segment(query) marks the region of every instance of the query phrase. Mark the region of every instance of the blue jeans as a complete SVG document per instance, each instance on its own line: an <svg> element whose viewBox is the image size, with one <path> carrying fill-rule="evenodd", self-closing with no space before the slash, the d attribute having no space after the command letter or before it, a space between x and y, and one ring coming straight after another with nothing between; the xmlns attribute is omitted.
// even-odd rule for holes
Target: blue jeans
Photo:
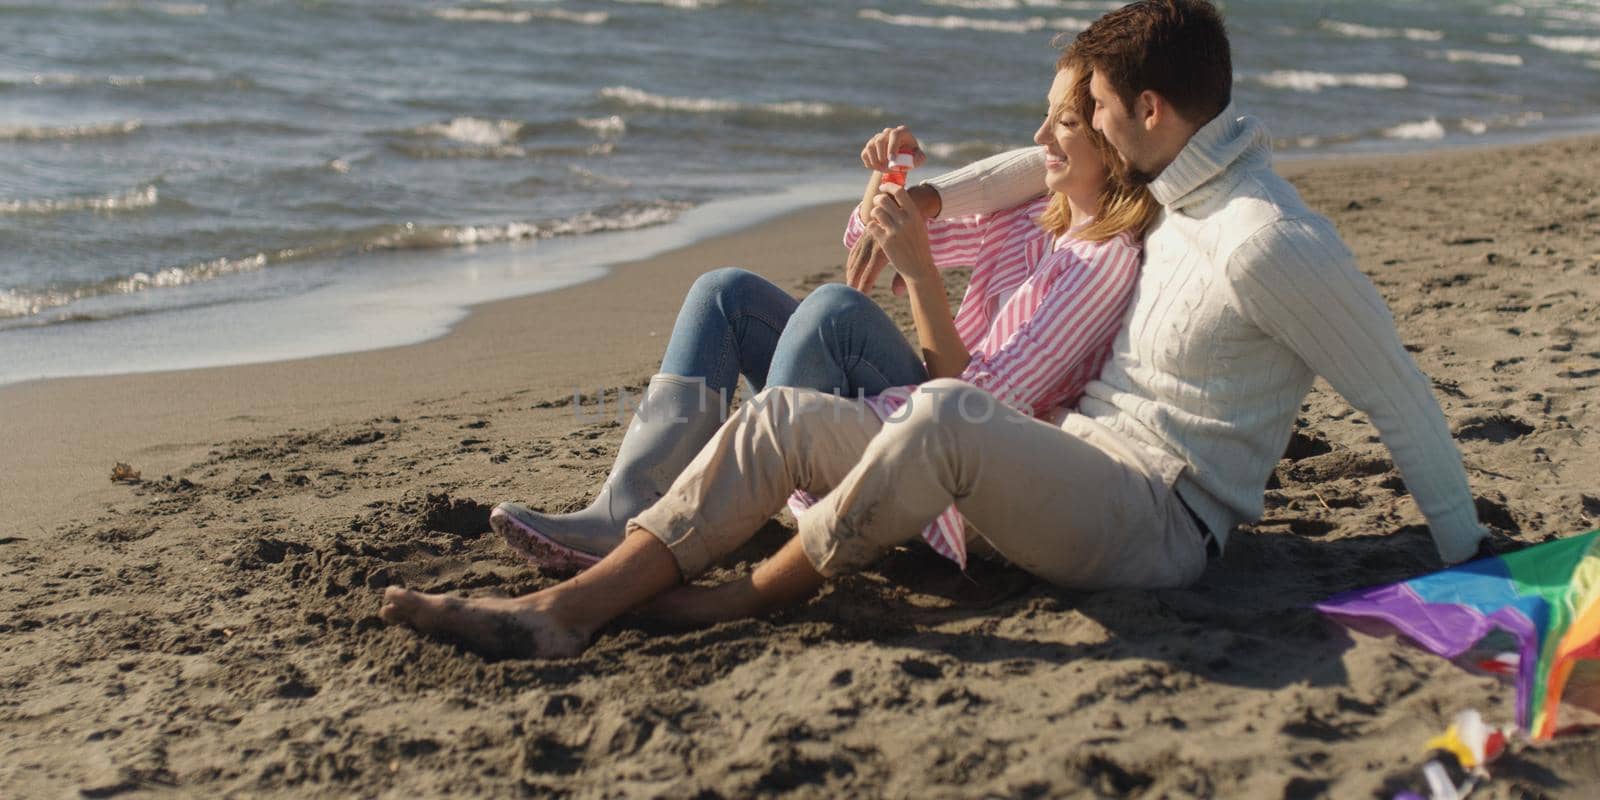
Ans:
<svg viewBox="0 0 1600 800"><path fill-rule="evenodd" d="M704 377L708 387L732 399L739 375L743 375L757 392L770 385L815 389L848 397L875 395L890 387L926 382L927 372L918 355L886 313L866 295L842 284L823 284L800 302L760 275L737 268L720 268L701 275L690 289L678 316L659 372L688 377Z"/></svg>

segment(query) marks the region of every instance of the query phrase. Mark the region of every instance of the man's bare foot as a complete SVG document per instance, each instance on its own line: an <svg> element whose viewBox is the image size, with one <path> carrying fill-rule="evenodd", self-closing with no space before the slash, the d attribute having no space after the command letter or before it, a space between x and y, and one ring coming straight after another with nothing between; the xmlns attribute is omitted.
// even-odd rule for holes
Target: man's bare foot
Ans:
<svg viewBox="0 0 1600 800"><path fill-rule="evenodd" d="M554 619L537 594L518 598L465 598L440 594L428 594L392 586L385 590L380 617L390 624L410 626L424 633L456 640L480 654L496 657L556 659L576 656L585 649L590 635L561 625Z"/></svg>

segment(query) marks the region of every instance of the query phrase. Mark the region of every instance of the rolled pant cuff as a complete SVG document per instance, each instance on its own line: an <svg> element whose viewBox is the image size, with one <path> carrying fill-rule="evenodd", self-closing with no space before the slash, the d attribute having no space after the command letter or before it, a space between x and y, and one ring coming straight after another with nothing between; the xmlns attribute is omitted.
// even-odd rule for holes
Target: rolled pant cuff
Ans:
<svg viewBox="0 0 1600 800"><path fill-rule="evenodd" d="M879 552L860 536L842 536L839 531L840 523L833 505L825 500L797 516L798 534L805 556L819 575L830 577L856 571L870 564Z"/></svg>
<svg viewBox="0 0 1600 800"><path fill-rule="evenodd" d="M676 513L661 508L661 502L627 521L627 528L636 528L651 533L666 546L673 557L683 578L687 580L697 577L709 568L717 557L709 548L703 531L708 528L701 515Z"/></svg>

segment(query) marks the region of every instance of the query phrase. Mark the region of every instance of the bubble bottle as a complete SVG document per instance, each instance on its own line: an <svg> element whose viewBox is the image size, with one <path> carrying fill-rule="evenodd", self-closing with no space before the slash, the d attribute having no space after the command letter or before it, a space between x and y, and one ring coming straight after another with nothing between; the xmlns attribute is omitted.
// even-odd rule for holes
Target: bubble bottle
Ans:
<svg viewBox="0 0 1600 800"><path fill-rule="evenodd" d="M899 150L891 160L887 171L883 175L881 183L890 183L904 187L906 183L908 174L914 163L914 150L908 148Z"/></svg>

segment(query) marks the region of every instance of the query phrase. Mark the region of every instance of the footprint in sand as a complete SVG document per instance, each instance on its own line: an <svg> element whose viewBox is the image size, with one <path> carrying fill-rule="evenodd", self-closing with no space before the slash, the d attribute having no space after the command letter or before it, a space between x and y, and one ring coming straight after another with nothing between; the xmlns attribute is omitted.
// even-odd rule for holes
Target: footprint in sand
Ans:
<svg viewBox="0 0 1600 800"><path fill-rule="evenodd" d="M1469 416L1460 422L1455 431L1455 437L1462 441L1488 441L1499 445L1529 435L1535 431L1535 427L1525 421L1513 416L1501 413L1486 414Z"/></svg>

